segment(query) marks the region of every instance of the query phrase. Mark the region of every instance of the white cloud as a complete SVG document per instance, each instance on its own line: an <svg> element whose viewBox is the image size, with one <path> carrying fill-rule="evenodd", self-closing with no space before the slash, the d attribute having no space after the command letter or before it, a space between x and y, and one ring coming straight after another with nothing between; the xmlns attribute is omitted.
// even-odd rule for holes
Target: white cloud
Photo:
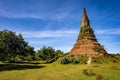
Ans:
<svg viewBox="0 0 120 80"><path fill-rule="evenodd" d="M18 19L25 18L31 18L40 19L47 20L45 19L50 20L61 20L67 18L69 15L69 13L63 13L65 12L61 13L56 13L52 14L48 13L47 14L43 13L16 13L2 12L0 10L1 15L0 13L0 16L10 18L20 18Z"/></svg>
<svg viewBox="0 0 120 80"><path fill-rule="evenodd" d="M40 31L32 32L34 31L29 32L28 30L28 32L24 32L20 31L17 33L21 33L25 38L43 38L56 37L71 37L77 35L78 35L79 30L72 29L68 30L70 29L67 29L63 30L50 30ZM97 30L95 31L97 35L102 34L102 35L107 34L111 34L116 35L120 34L120 29L114 29L112 30Z"/></svg>
<svg viewBox="0 0 120 80"><path fill-rule="evenodd" d="M17 32L20 33L26 38L41 38L54 37L65 37L74 36L76 34L77 36L78 31L76 30L45 30L47 31L34 32Z"/></svg>
<svg viewBox="0 0 120 80"><path fill-rule="evenodd" d="M95 31L97 35L98 34L112 34L116 35L120 34L120 29L118 28L119 29L114 29L102 30L97 30Z"/></svg>
<svg viewBox="0 0 120 80"><path fill-rule="evenodd" d="M21 33L25 38L44 38L57 37L69 37L73 36L78 35L79 31L79 30L72 29L68 30L70 29L67 29L63 30L49 30L39 31L31 32L33 31L29 32L31 31L26 32L22 32L22 31L17 32L17 33ZM97 30L95 31L97 35L101 34L105 35L103 34L108 34L119 35L120 33L120 29L112 29L114 30L110 29L112 30Z"/></svg>
<svg viewBox="0 0 120 80"><path fill-rule="evenodd" d="M69 17L70 13L72 9L68 9L63 7L59 8L58 8L55 10L50 10L47 8L44 9L40 7L41 8L36 9L36 7L33 8L33 10L30 6L26 8L25 6L24 9L20 9L20 10L13 8L9 7L11 8L2 5L2 7L0 4L0 16L10 18L17 18L21 19L22 18L31 18L40 19L47 20L45 19L50 20L58 20L67 19L65 18Z"/></svg>

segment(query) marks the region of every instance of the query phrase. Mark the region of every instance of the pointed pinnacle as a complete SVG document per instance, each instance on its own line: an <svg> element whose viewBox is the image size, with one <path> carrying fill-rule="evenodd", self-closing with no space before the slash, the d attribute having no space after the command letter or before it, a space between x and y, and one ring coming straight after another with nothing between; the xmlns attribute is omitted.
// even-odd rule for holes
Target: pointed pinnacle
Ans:
<svg viewBox="0 0 120 80"><path fill-rule="evenodd" d="M81 23L81 26L90 26L89 20L87 15L85 7L84 6L83 11Z"/></svg>
<svg viewBox="0 0 120 80"><path fill-rule="evenodd" d="M83 13L86 13L86 8L84 6L83 11Z"/></svg>

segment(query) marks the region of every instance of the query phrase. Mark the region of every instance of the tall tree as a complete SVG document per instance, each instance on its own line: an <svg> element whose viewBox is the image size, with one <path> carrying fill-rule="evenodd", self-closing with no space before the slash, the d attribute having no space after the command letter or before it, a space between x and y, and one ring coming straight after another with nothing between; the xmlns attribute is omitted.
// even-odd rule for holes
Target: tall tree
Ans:
<svg viewBox="0 0 120 80"><path fill-rule="evenodd" d="M7 60L7 58L14 58L18 55L24 56L29 55L32 53L30 53L28 54L28 50L30 52L32 52L33 51L34 53L34 48L30 47L26 41L24 39L21 34L17 35L15 34L17 33L7 30L2 30L4 31L0 31L0 60ZM31 48L31 51L27 48L27 47Z"/></svg>
<svg viewBox="0 0 120 80"><path fill-rule="evenodd" d="M48 60L46 61L53 59L55 56L55 50L51 47L45 47L45 46L39 50L38 51L37 53L40 58L40 59L44 60Z"/></svg>

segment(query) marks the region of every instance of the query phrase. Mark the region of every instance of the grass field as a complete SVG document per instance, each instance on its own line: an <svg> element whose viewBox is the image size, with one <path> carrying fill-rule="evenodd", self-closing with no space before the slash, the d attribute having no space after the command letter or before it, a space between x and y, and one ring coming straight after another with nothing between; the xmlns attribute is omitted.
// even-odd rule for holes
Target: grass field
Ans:
<svg viewBox="0 0 120 80"><path fill-rule="evenodd" d="M99 74L103 76L105 80L120 80L120 63L116 63L112 64L114 63L104 64L91 64L89 65L85 64L87 65L79 64L71 64L63 65L58 62L60 61L56 61L56 62L49 64L45 64L29 63L22 63L6 64L1 62L0 65L1 70L0 73L0 80L96 80L96 75L98 75ZM93 70L92 71L95 75L88 75L83 73L83 69L84 71L85 69L89 70Z"/></svg>

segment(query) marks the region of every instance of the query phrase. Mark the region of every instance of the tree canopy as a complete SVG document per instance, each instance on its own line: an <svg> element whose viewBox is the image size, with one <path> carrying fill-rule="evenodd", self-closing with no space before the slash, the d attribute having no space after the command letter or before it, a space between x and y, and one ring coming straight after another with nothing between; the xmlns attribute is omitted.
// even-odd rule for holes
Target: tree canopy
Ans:
<svg viewBox="0 0 120 80"><path fill-rule="evenodd" d="M39 50L37 52L37 57L41 59L42 60L46 60L44 61L50 62L54 61L59 57L63 56L63 52L59 50L54 51L56 50L51 47L48 47L44 46Z"/></svg>
<svg viewBox="0 0 120 80"><path fill-rule="evenodd" d="M25 56L32 55L35 53L34 48L28 45L28 44L24 39L21 34L16 35L16 33L9 30L2 30L4 31L0 31L0 60L5 60L9 59L14 58L19 55L21 56Z"/></svg>

